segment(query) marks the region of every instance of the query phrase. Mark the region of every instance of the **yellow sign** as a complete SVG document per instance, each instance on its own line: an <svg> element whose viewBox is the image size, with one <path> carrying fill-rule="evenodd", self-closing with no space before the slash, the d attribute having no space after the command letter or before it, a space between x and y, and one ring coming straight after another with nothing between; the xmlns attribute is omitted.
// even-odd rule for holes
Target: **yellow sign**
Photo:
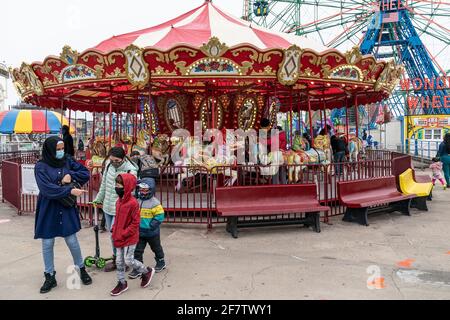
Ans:
<svg viewBox="0 0 450 320"><path fill-rule="evenodd" d="M446 133L450 132L450 115L421 115L417 116L405 116L405 123L404 127L405 135L404 135L406 139L429 140L441 140Z"/></svg>

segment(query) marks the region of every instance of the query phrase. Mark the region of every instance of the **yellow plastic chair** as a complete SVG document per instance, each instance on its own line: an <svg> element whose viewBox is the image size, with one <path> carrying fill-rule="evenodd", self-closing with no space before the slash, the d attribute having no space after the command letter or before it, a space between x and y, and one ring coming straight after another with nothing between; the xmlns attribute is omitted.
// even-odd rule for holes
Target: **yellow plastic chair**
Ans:
<svg viewBox="0 0 450 320"><path fill-rule="evenodd" d="M428 210L426 202L427 199L430 195L432 191L433 187L433 183L418 183L414 180L413 171L411 168L409 168L399 176L399 183L402 194L408 195L415 194L417 197L412 205L421 210Z"/></svg>

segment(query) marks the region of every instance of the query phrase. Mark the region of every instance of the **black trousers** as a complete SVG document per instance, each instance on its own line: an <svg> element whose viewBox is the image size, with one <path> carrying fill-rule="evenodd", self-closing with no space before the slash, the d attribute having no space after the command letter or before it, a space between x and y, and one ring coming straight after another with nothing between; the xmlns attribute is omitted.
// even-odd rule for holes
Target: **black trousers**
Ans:
<svg viewBox="0 0 450 320"><path fill-rule="evenodd" d="M161 247L160 235L159 235L152 237L148 238L144 237L140 237L137 245L135 250L134 257L137 260L143 263L143 255L147 244L148 244L155 255L155 259L160 260L160 259L164 259L164 252L162 246Z"/></svg>

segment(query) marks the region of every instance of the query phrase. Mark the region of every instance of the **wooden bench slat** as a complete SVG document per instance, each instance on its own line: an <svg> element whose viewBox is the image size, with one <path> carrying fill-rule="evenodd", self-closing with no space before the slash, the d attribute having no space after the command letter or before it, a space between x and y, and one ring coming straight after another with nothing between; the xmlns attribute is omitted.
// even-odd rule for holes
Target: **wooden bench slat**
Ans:
<svg viewBox="0 0 450 320"><path fill-rule="evenodd" d="M357 180L341 182L338 182L338 197L341 203L347 207L343 220L351 222L358 222L364 225L368 225L367 213L369 208L374 206L388 204L394 204L394 210L400 211L403 213L409 215L409 212L411 201L416 195L405 195L397 190L396 178L393 175L388 177L373 178L369 180Z"/></svg>
<svg viewBox="0 0 450 320"><path fill-rule="evenodd" d="M326 206L322 206L317 199L317 186L314 184L303 184L301 185L265 185L216 188L215 198L217 211L220 216L228 217L228 222L227 231L231 232L233 237L237 237L237 224L239 216L260 216L302 213L306 213L305 224L312 225L316 231L320 232L320 222L319 220L320 212L327 212L331 209Z"/></svg>

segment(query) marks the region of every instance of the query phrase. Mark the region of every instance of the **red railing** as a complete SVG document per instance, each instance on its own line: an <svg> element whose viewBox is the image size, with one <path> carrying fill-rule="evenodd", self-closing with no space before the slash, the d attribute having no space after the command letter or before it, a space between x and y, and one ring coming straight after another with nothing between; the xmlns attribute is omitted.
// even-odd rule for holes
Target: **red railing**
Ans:
<svg viewBox="0 0 450 320"><path fill-rule="evenodd" d="M18 213L20 214L21 200L21 191L20 193L21 185L21 175L20 177L21 170L19 162L9 161L2 161L2 172L1 176L2 184L2 202L6 201L18 209Z"/></svg>
<svg viewBox="0 0 450 320"><path fill-rule="evenodd" d="M324 222L328 222L330 217L344 214L345 208L338 202L337 191L337 182L362 179L368 179L396 174L392 159L401 156L379 150L366 152L366 160L351 163L313 164L292 165L277 167L258 165L219 166L209 170L202 166L191 167L173 166L162 168L157 179L157 195L166 212L166 223L204 224L210 227L214 224L226 222L217 215L215 203L215 189L219 186L253 185L264 184L280 184L287 183L292 184L315 183L317 187L318 198L323 205L331 206L331 211L321 218ZM35 158L26 159L11 159L4 162L7 169L3 171L2 180L8 184L3 183L3 198L17 208L19 212L34 212L37 196L21 195L20 163L36 162ZM90 182L83 187L89 192L78 200L81 218L92 223L92 207L89 203L95 198L98 187L100 175L91 175ZM251 219L267 219L292 218L294 215L281 215L270 217L256 217ZM342 174L336 175L338 168L342 168Z"/></svg>
<svg viewBox="0 0 450 320"><path fill-rule="evenodd" d="M17 151L15 152L4 152L0 153L0 170L2 167L2 162L5 160L23 158L35 158L39 157L40 151Z"/></svg>

